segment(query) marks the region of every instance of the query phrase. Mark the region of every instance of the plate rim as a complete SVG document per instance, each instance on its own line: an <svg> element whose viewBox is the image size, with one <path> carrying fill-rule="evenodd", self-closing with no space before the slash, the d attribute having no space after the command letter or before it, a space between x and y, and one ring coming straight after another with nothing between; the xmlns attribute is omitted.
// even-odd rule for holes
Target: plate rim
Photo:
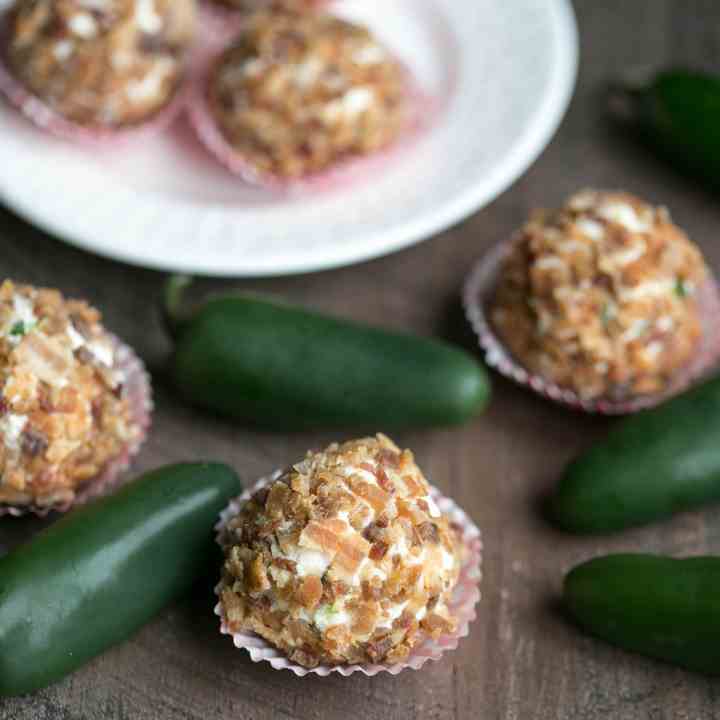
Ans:
<svg viewBox="0 0 720 720"><path fill-rule="evenodd" d="M156 271L188 273L208 277L276 277L319 272L366 262L394 253L425 241L458 224L493 201L524 175L547 147L561 125L572 99L579 69L579 34L576 17L570 0L548 0L548 9L553 15L552 27L556 38L557 52L547 90L522 134L510 149L506 157L479 183L471 183L465 190L428 213L388 228L380 228L367 234L362 243L354 243L348 246L336 246L333 253L324 257L294 256L272 271L261 264L254 266L245 259L242 267L199 266L194 263L148 258L130 249L101 247L86 232L68 236L62 222L35 212L31 202L11 194L0 187L0 198L9 208L26 221L70 245L105 258Z"/></svg>

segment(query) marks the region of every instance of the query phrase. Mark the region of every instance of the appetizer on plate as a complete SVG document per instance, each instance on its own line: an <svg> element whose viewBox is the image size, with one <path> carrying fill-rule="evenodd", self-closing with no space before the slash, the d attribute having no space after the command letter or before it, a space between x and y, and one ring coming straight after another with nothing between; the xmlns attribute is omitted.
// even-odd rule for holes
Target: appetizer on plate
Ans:
<svg viewBox="0 0 720 720"><path fill-rule="evenodd" d="M201 76L191 109L199 136L216 156L233 171L252 182L280 185L316 178L352 159L368 157L395 144L412 125L413 102L409 72L367 29L320 11L303 11L283 5L250 14L236 39L218 56L211 59Z"/></svg>
<svg viewBox="0 0 720 720"><path fill-rule="evenodd" d="M4 21L4 88L9 97L39 123L62 134L72 126L78 129L115 130L138 126L158 117L162 111L174 106L186 74L187 62L195 31L195 0L38 0L34 2L17 1Z"/></svg>

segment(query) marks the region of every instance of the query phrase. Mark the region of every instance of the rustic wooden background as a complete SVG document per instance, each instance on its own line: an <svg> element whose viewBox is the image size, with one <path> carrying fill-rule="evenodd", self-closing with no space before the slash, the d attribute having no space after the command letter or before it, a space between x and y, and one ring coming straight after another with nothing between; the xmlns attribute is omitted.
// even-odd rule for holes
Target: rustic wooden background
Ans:
<svg viewBox="0 0 720 720"><path fill-rule="evenodd" d="M31 697L0 701L1 720L229 720L366 718L370 720L431 719L693 719L720 717L720 686L710 680L618 651L581 635L564 620L556 604L564 570L602 551L640 549L682 554L720 550L719 511L686 515L664 525L608 539L578 539L550 529L539 514L539 498L554 482L567 459L605 431L607 422L560 410L494 376L495 396L489 413L460 430L400 433L396 439L413 449L432 480L464 506L484 530L485 544L483 599L470 637L440 663L395 677L302 679L251 662L218 633L207 588L167 611L126 644L111 651L59 685ZM459 307L458 292L469 265L492 243L508 235L536 204L558 204L567 194L583 186L622 187L669 206L677 219L704 248L716 270L720 267L720 206L716 198L687 183L609 130L601 114L601 90L607 78L636 64L678 62L711 65L720 58L720 6L713 0L576 0L583 48L579 86L573 105L556 139L531 171L497 201L465 223L413 249L371 263L319 275L246 283L343 316L443 336L472 347ZM153 306L163 276L90 257L45 236L0 208L0 274L86 296L105 311L107 324L133 344L152 367L158 367L167 348ZM155 429L138 463L138 471L182 459L214 458L232 463L248 481L299 457L306 448L330 441L336 434L273 435L251 432L188 410L167 391L157 373ZM0 528L0 551L30 535L41 523L31 520L4 520Z"/></svg>

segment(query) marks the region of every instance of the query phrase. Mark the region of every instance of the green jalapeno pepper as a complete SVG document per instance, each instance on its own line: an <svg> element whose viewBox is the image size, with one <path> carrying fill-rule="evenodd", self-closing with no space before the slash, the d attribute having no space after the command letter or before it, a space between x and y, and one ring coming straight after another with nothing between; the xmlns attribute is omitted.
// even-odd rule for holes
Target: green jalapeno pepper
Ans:
<svg viewBox="0 0 720 720"><path fill-rule="evenodd" d="M109 496L70 513L31 540L0 559L0 696L18 695L47 686L70 673L106 649L126 639L193 582L216 560L212 529L223 506L242 489L233 470L218 464L188 464L169 466L150 473Z"/></svg>
<svg viewBox="0 0 720 720"><path fill-rule="evenodd" d="M625 81L611 90L611 112L643 141L668 160L678 169L702 180L715 189L720 189L720 77L704 72L680 69L671 69Z"/></svg>
<svg viewBox="0 0 720 720"><path fill-rule="evenodd" d="M624 420L603 440L569 464L551 500L550 507L552 517L564 529L576 532L609 532L647 523L711 502L720 501L720 378L715 378L656 408L642 412Z"/></svg>
<svg viewBox="0 0 720 720"><path fill-rule="evenodd" d="M699 557L677 559L648 555L626 554L600 557L578 566L567 575L564 585L564 604L571 617L586 631L624 649L666 661L692 670L715 675L720 673L720 557Z"/></svg>
<svg viewBox="0 0 720 720"><path fill-rule="evenodd" d="M168 323L177 343L169 370L175 387L191 404L270 429L294 430L321 427L356 426L372 429L453 424L468 421L485 407L489 396L489 382L483 369L469 354L439 341L373 328L341 320L258 296L233 294L212 298L186 317L180 308L182 284L175 280L169 285L166 306Z"/></svg>

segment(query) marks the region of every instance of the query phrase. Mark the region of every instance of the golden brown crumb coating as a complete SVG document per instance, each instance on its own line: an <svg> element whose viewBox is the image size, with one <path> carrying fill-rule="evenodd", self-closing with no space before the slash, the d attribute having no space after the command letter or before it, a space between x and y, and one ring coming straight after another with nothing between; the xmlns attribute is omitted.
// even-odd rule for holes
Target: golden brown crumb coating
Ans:
<svg viewBox="0 0 720 720"><path fill-rule="evenodd" d="M349 156L366 155L387 146L399 136L406 122L405 75L402 68L366 29L324 13L278 7L251 15L237 40L219 57L209 80L208 94L211 111L228 143L258 171L286 178L295 178L320 171Z"/></svg>
<svg viewBox="0 0 720 720"><path fill-rule="evenodd" d="M617 398L661 392L677 372L689 363L698 346L702 331L696 293L708 274L701 252L671 220L667 210L650 205L627 193L583 191L571 197L565 206L556 211L538 211L520 233L504 265L491 312L494 327L517 359L533 372L586 398Z"/></svg>
<svg viewBox="0 0 720 720"><path fill-rule="evenodd" d="M0 287L0 496L0 505L47 507L73 500L77 490L100 474L107 463L118 456L140 431L132 422L128 402L124 395L124 377L116 365L116 343L101 326L99 313L84 302L64 299L56 290L35 288L6 281Z"/></svg>
<svg viewBox="0 0 720 720"><path fill-rule="evenodd" d="M187 56L195 31L195 1L189 0L18 0L10 14L9 44L6 51L9 64L19 80L64 118L85 126L116 127L139 123L162 109L173 97L184 75Z"/></svg>

